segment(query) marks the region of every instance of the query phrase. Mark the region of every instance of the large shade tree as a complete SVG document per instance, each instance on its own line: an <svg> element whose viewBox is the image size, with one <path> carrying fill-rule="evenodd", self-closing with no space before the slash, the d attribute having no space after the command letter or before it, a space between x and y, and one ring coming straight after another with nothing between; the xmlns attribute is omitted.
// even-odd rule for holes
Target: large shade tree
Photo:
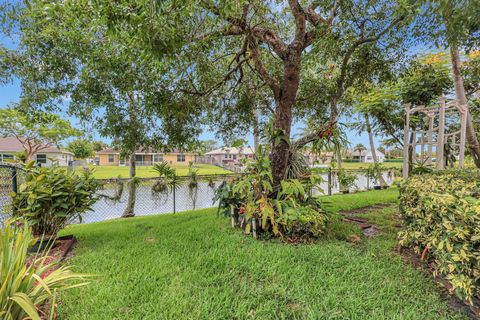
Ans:
<svg viewBox="0 0 480 320"><path fill-rule="evenodd" d="M251 128L253 116L260 107L272 120L270 134L272 175L275 188L285 178L290 159L292 143L297 148L320 139L329 137L335 129L346 91L359 79L375 70L377 61L385 61L382 52L392 54L405 38L399 32L400 26L409 20L411 8L409 1L279 1L166 1L160 2L148 0L122 1L75 1L53 4L38 0L29 2L23 22L23 32L31 35L22 39L22 43L29 49L26 61L35 67L40 59L44 66L39 70L48 81L37 81L40 76L26 77L38 85L26 86L24 92L32 99L39 99L63 92L81 92L78 81L93 89L99 88L93 96L106 106L110 102L103 99L105 86L102 76L117 76L122 86L137 82L137 73L157 79L151 87L157 91L152 99L128 97L128 92L111 91L111 98L141 103L140 109L147 109L152 101L157 105L156 112L164 121L162 127L171 131L172 142L185 140L185 132L194 132L203 121L196 122L196 127L191 125L191 119L205 117L216 129L233 128L224 124L226 119L234 119L235 128ZM318 125L310 134L295 141L290 141L293 118L298 115L318 117ZM52 82L65 83L65 76L72 80L69 87L50 86ZM127 112L118 112L111 115L118 120L129 119ZM150 71L150 61L158 61L161 70ZM72 93L72 99L82 101L81 94ZM147 90L133 89L143 95ZM124 125L109 128L121 129Z"/></svg>
<svg viewBox="0 0 480 320"><path fill-rule="evenodd" d="M48 108L56 101L67 96L69 112L97 131L103 136L111 138L113 144L121 148L121 155L127 158L130 169L130 184L128 202L123 216L134 216L136 185L136 170L135 153L137 149L151 147L162 148L168 143L171 147L181 143L185 144L199 132L194 120L198 114L194 104L181 104L181 99L176 99L162 89L161 83L166 72L164 60L145 53L142 48L131 42L130 35L124 28L114 31L108 29L103 16L99 15L93 3L85 1L74 1L66 3L53 3L42 1L29 1L25 6L19 5L14 16L19 26L20 47L15 50L7 51L5 60L13 72L22 79L23 98L33 104ZM162 50L173 50L174 45L162 43Z"/></svg>
<svg viewBox="0 0 480 320"><path fill-rule="evenodd" d="M307 100L303 105L308 111L317 110L320 124L314 132L294 142L296 149L321 138L329 137L334 128L339 115L338 107L347 88L354 83L357 75L367 70L370 53L374 52L379 40L389 35L389 40L396 39L397 28L406 17L406 7L391 1L324 1L301 2L293 0L287 2L265 1L225 1L220 3L205 1L193 7L194 13L190 23L192 32L191 41L182 53L183 71L177 78L176 90L193 95L214 97L212 104L220 112L229 111L227 97L233 96L234 103L238 102L238 94L249 90L244 80L257 78L264 84L270 94L272 114L271 147L270 156L274 188L285 178L291 152L291 129L294 116L299 107L298 94L302 86L308 86L310 79L329 84L331 88L317 87L316 92L324 101ZM329 77L315 79L315 72L322 76L329 72ZM394 43L387 40L383 45L389 48Z"/></svg>

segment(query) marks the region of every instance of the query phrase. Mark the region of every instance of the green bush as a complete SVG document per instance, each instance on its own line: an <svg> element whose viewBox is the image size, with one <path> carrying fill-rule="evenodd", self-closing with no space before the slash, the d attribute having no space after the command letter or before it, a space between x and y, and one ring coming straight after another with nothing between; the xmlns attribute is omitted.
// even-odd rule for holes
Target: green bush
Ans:
<svg viewBox="0 0 480 320"><path fill-rule="evenodd" d="M26 218L31 224L35 235L54 235L67 224L75 219L81 220L83 213L91 209L91 206L98 200L95 195L98 185L92 174L88 171L79 172L68 171L63 168L57 167L45 167L41 168L33 166L33 161L25 166L25 182L20 185L16 194L13 194L13 208L14 216Z"/></svg>
<svg viewBox="0 0 480 320"><path fill-rule="evenodd" d="M327 219L325 212L321 208L321 204L306 192L318 184L318 175L305 176L301 179L287 179L282 181L279 190L274 193L272 185L272 178L269 158L258 149L255 160L248 164L245 175L228 183L223 183L216 192L215 200L219 200L219 209L227 215L231 213L230 208L233 208L234 219L239 218L241 222L240 226L244 228L246 234L255 234L260 233L269 234L283 239L290 238L300 239L317 238L323 233Z"/></svg>
<svg viewBox="0 0 480 320"><path fill-rule="evenodd" d="M399 235L400 245L411 247L418 253L432 261L434 275L441 275L451 283L454 292L461 298L472 302L472 298L480 296L480 201L478 197L479 188L478 171L447 171L421 175L412 176L400 185L400 213L404 226Z"/></svg>
<svg viewBox="0 0 480 320"><path fill-rule="evenodd" d="M49 318L53 319L55 312L55 298L56 294L68 289L84 285L87 276L73 273L68 266L58 266L47 258L48 252L29 257L28 248L35 242L27 222L19 225L8 220L0 231L0 319L6 319L15 320L28 319L41 320L38 309L49 302Z"/></svg>

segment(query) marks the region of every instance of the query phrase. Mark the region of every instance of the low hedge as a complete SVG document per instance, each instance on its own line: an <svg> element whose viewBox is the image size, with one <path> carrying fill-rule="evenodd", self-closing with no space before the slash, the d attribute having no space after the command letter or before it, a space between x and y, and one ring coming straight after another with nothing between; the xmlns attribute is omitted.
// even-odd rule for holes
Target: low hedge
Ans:
<svg viewBox="0 0 480 320"><path fill-rule="evenodd" d="M410 247L430 261L434 275L443 277L450 282L453 292L460 298L465 299L472 304L472 298L480 296L480 188L480 171L451 171L446 171L422 175L413 176L400 184L400 215L403 222L403 228L399 235L400 246Z"/></svg>

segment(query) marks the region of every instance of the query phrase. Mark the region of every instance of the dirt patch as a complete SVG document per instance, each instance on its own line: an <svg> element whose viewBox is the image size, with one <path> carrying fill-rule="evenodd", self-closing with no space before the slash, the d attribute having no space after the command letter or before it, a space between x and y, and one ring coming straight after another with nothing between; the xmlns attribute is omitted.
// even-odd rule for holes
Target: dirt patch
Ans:
<svg viewBox="0 0 480 320"><path fill-rule="evenodd" d="M377 204L365 207L349 210L342 210L338 212L339 214L344 215L355 215L364 214L372 211L386 208L395 206L395 204L391 203L379 203L381 204Z"/></svg>
<svg viewBox="0 0 480 320"><path fill-rule="evenodd" d="M460 311L467 315L471 319L480 319L480 299L476 298L473 299L473 307L467 301L463 301L457 298L453 293L453 287L447 280L440 277L434 277L432 274L433 270L432 261L422 260L422 256L416 253L412 249L396 247L395 251L400 255L404 263L412 265L426 274L426 275L431 277L442 288L441 293L443 298L448 301L450 308Z"/></svg>

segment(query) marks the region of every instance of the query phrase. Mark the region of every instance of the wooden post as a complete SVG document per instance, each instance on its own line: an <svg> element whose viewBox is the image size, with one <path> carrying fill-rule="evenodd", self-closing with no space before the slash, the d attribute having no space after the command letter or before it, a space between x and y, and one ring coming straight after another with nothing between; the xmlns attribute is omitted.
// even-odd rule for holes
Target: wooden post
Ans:
<svg viewBox="0 0 480 320"><path fill-rule="evenodd" d="M466 131L468 112L468 108L462 105L459 105L461 114L460 138L459 151L459 167L462 168L464 167L465 145L466 141Z"/></svg>
<svg viewBox="0 0 480 320"><path fill-rule="evenodd" d="M231 219L232 228L235 228L236 224L235 218L234 215L234 206L232 205L230 205L230 209Z"/></svg>
<svg viewBox="0 0 480 320"><path fill-rule="evenodd" d="M433 143L433 134L434 118L434 114L430 114L428 115L429 119L428 139L427 156L428 157L426 163L427 165L431 165L432 163Z"/></svg>
<svg viewBox="0 0 480 320"><path fill-rule="evenodd" d="M412 134L412 163L415 163L417 160L417 135L416 131L413 131Z"/></svg>
<svg viewBox="0 0 480 320"><path fill-rule="evenodd" d="M445 99L442 97L440 104L439 120L439 124L437 137L436 160L436 168L439 169L444 169L444 149L445 119Z"/></svg>
<svg viewBox="0 0 480 320"><path fill-rule="evenodd" d="M409 133L410 111L410 106L406 104L405 108L404 121L404 142L403 149L404 147L403 154L404 152L403 159L403 178L406 179L408 178L409 166L408 160L409 158Z"/></svg>

